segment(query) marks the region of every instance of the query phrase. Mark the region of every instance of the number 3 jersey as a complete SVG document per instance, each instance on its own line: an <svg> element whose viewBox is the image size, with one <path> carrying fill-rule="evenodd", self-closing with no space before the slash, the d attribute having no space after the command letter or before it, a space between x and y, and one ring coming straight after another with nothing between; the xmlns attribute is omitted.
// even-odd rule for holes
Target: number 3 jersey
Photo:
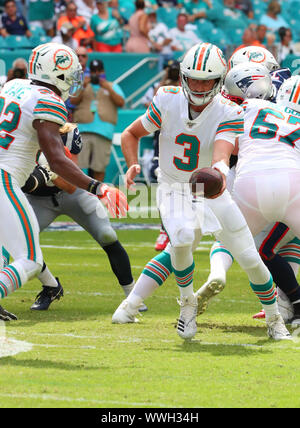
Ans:
<svg viewBox="0 0 300 428"><path fill-rule="evenodd" d="M228 141L234 145L236 136L243 132L243 109L220 95L215 96L210 104L194 119L189 118L188 101L184 95L181 87L166 86L160 88L146 112L141 118L144 128L149 132L160 131L159 142L159 170L158 179L159 183L165 182L170 184L175 183L187 183L193 171L199 168L211 166L214 141L220 139Z"/></svg>
<svg viewBox="0 0 300 428"><path fill-rule="evenodd" d="M37 153L40 148L36 131L33 127L33 121L37 119L54 122L62 126L67 122L67 111L64 103L62 99L52 91L42 86L33 85L30 80L20 79L15 79L6 83L0 92L0 168L8 172L17 180L18 184L22 187L33 170L36 164L36 157Z"/></svg>
<svg viewBox="0 0 300 428"><path fill-rule="evenodd" d="M236 177L259 170L272 169L300 169L300 113L287 107L263 100L251 99L242 104L244 111L244 126L245 130L243 135L239 137L239 148L238 161L236 169Z"/></svg>

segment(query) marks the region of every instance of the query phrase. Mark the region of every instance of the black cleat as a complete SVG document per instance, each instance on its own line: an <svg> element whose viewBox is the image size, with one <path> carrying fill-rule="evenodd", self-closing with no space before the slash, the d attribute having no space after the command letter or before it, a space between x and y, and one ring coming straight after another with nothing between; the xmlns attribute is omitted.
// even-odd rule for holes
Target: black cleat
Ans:
<svg viewBox="0 0 300 428"><path fill-rule="evenodd" d="M18 319L16 315L7 311L1 306L0 307L0 320L5 321L17 320Z"/></svg>
<svg viewBox="0 0 300 428"><path fill-rule="evenodd" d="M31 310L48 310L48 309L50 305L54 300L59 300L62 296L63 298L63 288L60 283L58 278L56 277L57 282L59 286L55 287L43 286L43 290L36 296L36 299L34 303L31 307Z"/></svg>

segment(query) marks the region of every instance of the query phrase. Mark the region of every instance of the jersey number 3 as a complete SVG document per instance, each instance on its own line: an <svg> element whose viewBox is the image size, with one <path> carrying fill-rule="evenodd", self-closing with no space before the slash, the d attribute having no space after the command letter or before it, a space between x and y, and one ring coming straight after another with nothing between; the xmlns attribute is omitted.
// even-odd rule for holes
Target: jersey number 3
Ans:
<svg viewBox="0 0 300 428"><path fill-rule="evenodd" d="M184 152L183 159L174 156L173 161L175 167L179 170L189 172L194 171L198 166L199 155L200 149L200 142L196 136L184 134L180 134L175 138L175 143L184 147Z"/></svg>
<svg viewBox="0 0 300 428"><path fill-rule="evenodd" d="M0 147L7 150L14 139L10 134L17 129L20 121L21 115L21 110L19 105L15 102L10 102L5 108L5 99L2 97L0 97ZM1 120L3 117L4 116L4 120Z"/></svg>

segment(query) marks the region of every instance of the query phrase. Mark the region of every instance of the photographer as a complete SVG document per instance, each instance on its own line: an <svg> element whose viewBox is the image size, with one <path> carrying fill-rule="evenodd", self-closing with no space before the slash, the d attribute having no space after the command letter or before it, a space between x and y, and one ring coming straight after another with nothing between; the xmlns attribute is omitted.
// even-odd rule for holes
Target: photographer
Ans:
<svg viewBox="0 0 300 428"><path fill-rule="evenodd" d="M71 102L75 108L73 116L73 120L77 123L83 139L83 148L78 158L80 168L89 170L90 175L97 180L103 181L105 175L105 171L110 159L112 141L115 127L118 117L118 109L124 105L125 101L125 96L122 90L118 85L108 81L105 73L103 61L94 59L90 64L90 76L86 76L84 82L82 92L76 97L71 97Z"/></svg>
<svg viewBox="0 0 300 428"><path fill-rule="evenodd" d="M5 81L9 81L15 79L26 79L27 77L27 61L22 58L18 58L13 62L12 69L9 70L7 74L7 80Z"/></svg>

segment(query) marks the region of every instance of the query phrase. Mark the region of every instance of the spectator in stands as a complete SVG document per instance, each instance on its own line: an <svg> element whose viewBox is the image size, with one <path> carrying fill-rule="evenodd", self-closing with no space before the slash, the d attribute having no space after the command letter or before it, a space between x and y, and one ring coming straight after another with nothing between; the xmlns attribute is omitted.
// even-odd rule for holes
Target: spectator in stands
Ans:
<svg viewBox="0 0 300 428"><path fill-rule="evenodd" d="M81 16L77 15L77 7L75 1L70 1L66 7L66 13L59 18L57 24L57 30L60 30L62 24L68 22L72 24L74 28L74 32L73 37L77 41L80 46L84 46L89 47L91 51L92 43L94 38L94 34L89 25L87 24L86 19Z"/></svg>
<svg viewBox="0 0 300 428"><path fill-rule="evenodd" d="M188 15L184 13L179 13L177 19L177 26L169 31L169 36L172 38L171 47L173 51L181 51L185 52L194 45L201 42L197 35L191 30L186 30L186 26L188 22Z"/></svg>
<svg viewBox="0 0 300 428"><path fill-rule="evenodd" d="M78 46L78 42L73 37L75 30L74 26L69 22L66 22L61 25L60 29L57 34L52 40L52 42L64 44L74 50L76 50Z"/></svg>
<svg viewBox="0 0 300 428"><path fill-rule="evenodd" d="M288 25L283 17L282 18L281 11L281 7L280 3L276 0L272 0L268 5L267 9L266 14L263 15L260 20L260 24L262 24L266 25L267 29L268 30L274 33L279 30L280 27L288 27Z"/></svg>
<svg viewBox="0 0 300 428"><path fill-rule="evenodd" d="M23 58L18 58L12 63L12 68L8 71L7 76L7 81L9 81L15 79L26 79L27 77L27 70L28 66L27 61Z"/></svg>
<svg viewBox="0 0 300 428"><path fill-rule="evenodd" d="M88 57L88 51L85 47L81 47L81 46L77 48L76 53L77 55L83 71L84 77L84 81L86 78L87 79L86 84L85 87L90 80L88 79L90 76L90 70L88 66L87 67Z"/></svg>
<svg viewBox="0 0 300 428"><path fill-rule="evenodd" d="M262 24L258 24L256 28L256 37L259 42L263 45L266 46L267 44L267 39L266 37L267 33L267 29L266 25Z"/></svg>
<svg viewBox="0 0 300 428"><path fill-rule="evenodd" d="M277 52L277 59L280 65L284 59L285 59L287 55L292 54L299 54L299 52L294 44L292 40L293 39L291 30L290 29L285 27L281 27L278 31L280 39L280 43L276 44Z"/></svg>
<svg viewBox="0 0 300 428"><path fill-rule="evenodd" d="M254 13L253 9L252 0L236 0L235 3L235 7L241 11L250 19L254 19Z"/></svg>
<svg viewBox="0 0 300 428"><path fill-rule="evenodd" d="M27 22L23 15L20 14L17 10L16 4L14 0L6 0L4 4L4 12L1 17L1 36L6 37L9 35L18 35L30 37L31 35Z"/></svg>
<svg viewBox="0 0 300 428"><path fill-rule="evenodd" d="M130 34L129 38L126 43L125 48L126 52L145 53L150 53L149 38L148 34L150 27L149 29L149 24L148 15L144 12L145 4L144 0L135 0L135 4L136 10L129 20L128 26Z"/></svg>
<svg viewBox="0 0 300 428"><path fill-rule="evenodd" d="M45 31L49 37L54 37L55 33L55 28L54 17L55 15L54 0L26 0L29 2L28 11L28 19L31 27L42 27Z"/></svg>
<svg viewBox="0 0 300 428"><path fill-rule="evenodd" d="M212 9L212 4L210 0L191 0L185 5L185 9L188 15L188 18L189 22L194 22L198 19L201 19L203 14L202 13L209 9Z"/></svg>
<svg viewBox="0 0 300 428"><path fill-rule="evenodd" d="M151 48L152 51L159 54L159 60L158 69L160 72L163 68L164 63L173 58L173 51L170 46L173 39L169 35L169 29L165 24L161 22L157 22L157 17L155 9L149 8L145 10L148 15L149 25L150 29L148 34Z"/></svg>
<svg viewBox="0 0 300 428"><path fill-rule="evenodd" d="M95 0L76 0L77 10L78 15L81 16L86 19L86 21L89 25L92 16L97 13L97 9L96 7Z"/></svg>
<svg viewBox="0 0 300 428"><path fill-rule="evenodd" d="M98 11L98 13L92 16L90 23L91 28L95 35L95 40L94 49L99 52L109 52L118 53L122 52L122 48L123 32L120 23L123 21L120 15L112 15L112 9L107 7L107 0L96 0L96 4Z"/></svg>
<svg viewBox="0 0 300 428"><path fill-rule="evenodd" d="M104 181L105 171L110 159L111 147L114 131L118 116L118 108L123 107L125 100L124 94L122 90L119 86L108 81L105 74L103 62L100 60L93 60L90 64L90 79L85 79L83 90L76 98L72 96L71 100L72 104L76 106L73 117L78 126L82 136L83 143L83 148L78 160L81 168L88 168L92 177L97 180Z"/></svg>
<svg viewBox="0 0 300 428"><path fill-rule="evenodd" d="M243 42L233 53L242 48L244 48L250 46L258 46L266 48L265 47L265 46L260 43L257 39L257 37L255 29L253 27L249 27L245 29L242 38L242 42Z"/></svg>
<svg viewBox="0 0 300 428"><path fill-rule="evenodd" d="M235 0L223 0L223 5L214 4L213 8L206 11L199 12L199 18L205 18L211 21L215 26L215 27L223 30L226 29L230 31L235 28L246 28L249 24L247 16L241 11L235 8L236 5Z"/></svg>

